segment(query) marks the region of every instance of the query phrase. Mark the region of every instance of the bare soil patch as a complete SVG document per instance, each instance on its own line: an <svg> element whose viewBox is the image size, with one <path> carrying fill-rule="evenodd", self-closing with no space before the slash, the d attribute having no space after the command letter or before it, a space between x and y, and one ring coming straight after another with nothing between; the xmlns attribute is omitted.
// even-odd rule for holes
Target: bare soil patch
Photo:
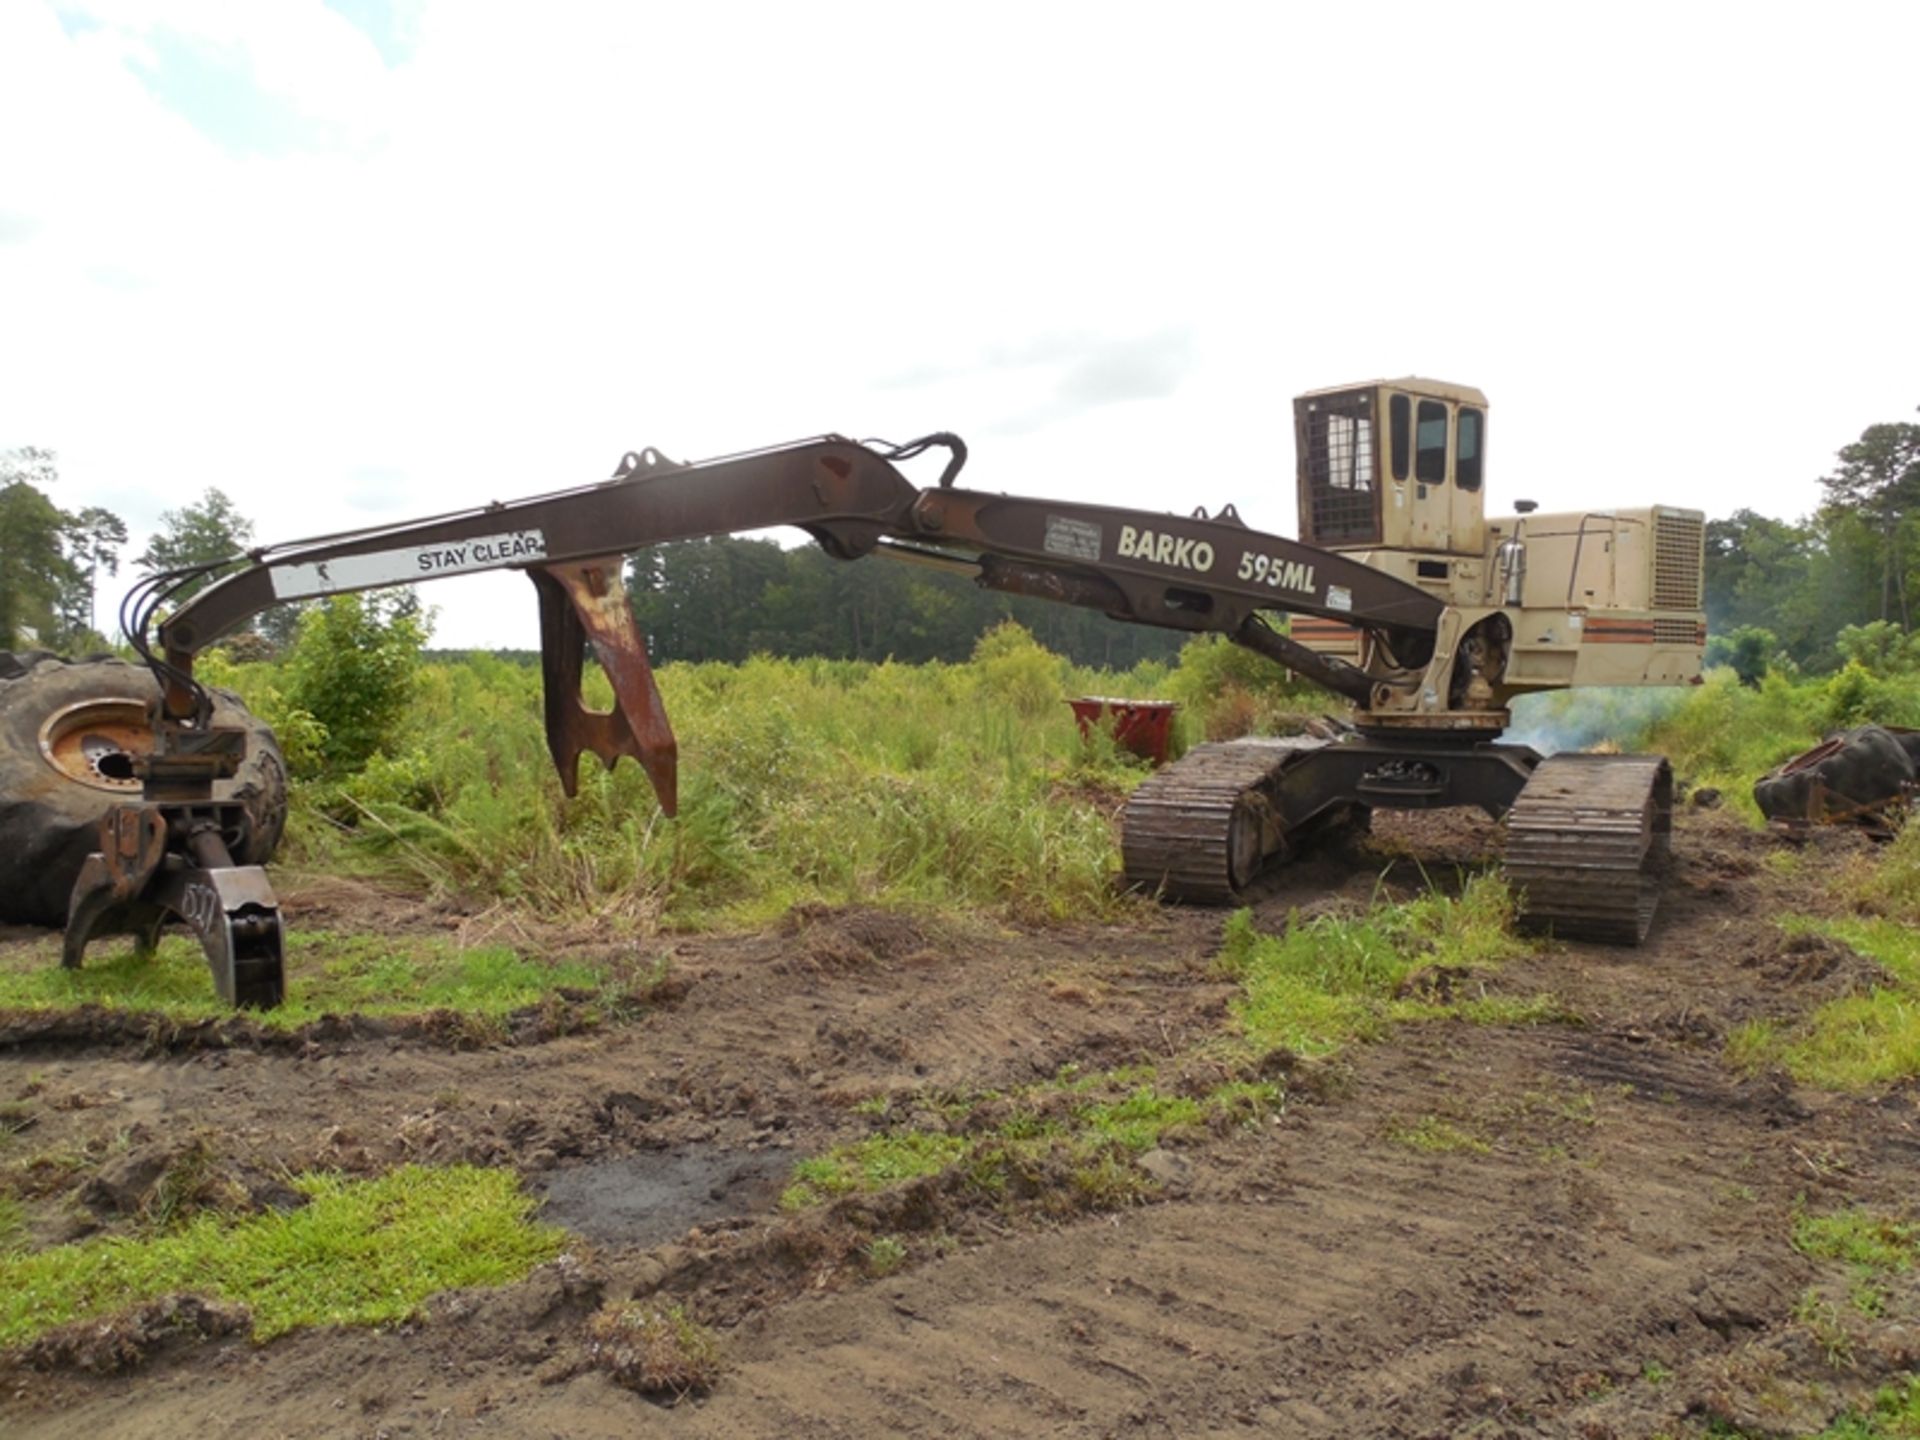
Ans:
<svg viewBox="0 0 1920 1440"><path fill-rule="evenodd" d="M1839 836L1783 866L1776 842L1715 811L1683 811L1662 917L1640 951L1561 944L1473 982L1495 993L1556 995L1569 1019L1522 1027L1416 1024L1289 1080L1287 1109L1259 1125L1194 1133L1154 1155L1148 1204L1053 1204L1064 1176L1031 1175L1032 1195L987 1205L948 1175L794 1214L777 1202L792 1161L870 1132L879 1108L934 1111L938 1098L1182 1054L1222 1028L1233 989L1211 971L1219 914L1149 910L1133 925L1026 931L861 911L805 911L757 936L673 940L674 999L615 1026L463 1050L430 1033L348 1030L289 1043L148 1048L82 1035L0 1051L0 1098L28 1117L0 1164L42 1167L28 1211L36 1241L133 1224L146 1168L200 1146L233 1206L274 1204L261 1177L321 1165L370 1174L411 1159L516 1166L583 1243L520 1286L441 1296L421 1319L390 1331L305 1332L259 1348L188 1306L132 1323L132 1359L94 1362L68 1338L17 1364L0 1399L8 1433L24 1435L818 1435L1645 1435L1725 1420L1786 1434L1911 1364L1896 1318L1858 1316L1843 1366L1793 1316L1820 1269L1789 1244L1797 1210L1907 1203L1920 1123L1912 1091L1842 1098L1728 1068L1724 1036L1747 1019L1787 1017L1874 982L1872 967L1831 942L1788 939L1771 917L1830 906L1820 872L1860 842ZM1293 867L1255 907L1260 927L1459 879L1498 851L1497 826L1454 814L1380 819L1371 837ZM720 1337L720 1382L673 1405L622 1387L589 1360L595 1313L633 1299L675 1303ZM353 924L352 896L330 894L329 925ZM875 1236L898 1243L899 1267L875 1263ZM413 917L453 932L474 916ZM368 928L397 923L376 899Z"/></svg>

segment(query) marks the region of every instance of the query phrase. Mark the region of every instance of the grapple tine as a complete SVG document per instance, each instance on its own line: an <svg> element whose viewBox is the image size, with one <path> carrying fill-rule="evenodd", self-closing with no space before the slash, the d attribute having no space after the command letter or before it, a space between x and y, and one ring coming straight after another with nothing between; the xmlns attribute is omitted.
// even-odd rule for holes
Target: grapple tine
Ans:
<svg viewBox="0 0 1920 1440"><path fill-rule="evenodd" d="M667 816L677 813L677 745L620 577L618 558L538 566L527 570L540 596L545 720L550 751L568 796L577 793L578 759L583 752L597 755L609 768L624 754L640 762ZM610 713L587 709L580 688L585 645L589 640L613 687L617 703Z"/></svg>

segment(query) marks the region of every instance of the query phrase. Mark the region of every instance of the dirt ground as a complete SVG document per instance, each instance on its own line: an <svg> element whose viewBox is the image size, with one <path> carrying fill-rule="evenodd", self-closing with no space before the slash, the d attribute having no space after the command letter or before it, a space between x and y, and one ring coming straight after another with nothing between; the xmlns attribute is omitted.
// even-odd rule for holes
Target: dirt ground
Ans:
<svg viewBox="0 0 1920 1440"><path fill-rule="evenodd" d="M1817 873L1856 842L1833 837L1787 875L1765 862L1778 843L1713 812L1685 812L1662 916L1640 951L1553 944L1486 981L1501 992L1558 996L1565 1021L1507 1029L1452 1021L1407 1026L1296 1078L1282 1116L1171 1146L1150 1204L1060 1220L965 1210L929 1182L884 1202L910 1253L904 1269L872 1279L844 1243L845 1206L789 1216L775 1202L794 1160L870 1130L876 1096L909 1113L928 1096L1184 1054L1223 1025L1232 988L1211 972L1222 916L1166 909L1132 926L1033 932L926 924L865 911L800 915L754 938L668 940L674 981L638 1021L583 1034L466 1049L431 1031L325 1026L290 1043L253 1044L242 1030L175 1038L15 1024L0 1031L0 1098L33 1097L33 1150L111 1156L69 1178L76 1201L33 1211L38 1241L79 1235L166 1156L200 1140L266 1192L289 1167L374 1172L410 1159L513 1164L582 1241L579 1257L505 1290L445 1295L401 1328L302 1333L260 1347L235 1334L169 1340L124 1373L17 1368L0 1397L0 1429L17 1436L779 1436L1650 1435L1719 1420L1765 1434L1817 1431L1840 1400L1920 1365L1902 1294L1879 1321L1854 1314L1844 1351L1792 1316L1817 1269L1788 1243L1796 1207L1905 1206L1920 1138L1915 1091L1840 1097L1729 1069L1721 1045L1743 1020L1791 1016L1872 980L1872 967L1837 946L1786 940L1771 915L1827 907ZM599 1298L671 1295L721 1333L728 1368L711 1394L664 1406L579 1363L582 1321ZM1298 866L1255 909L1261 928L1280 929L1290 910L1361 905L1384 882L1391 891L1493 851L1495 827L1452 815L1387 822L1361 856ZM367 893L314 892L292 923L456 928L470 922ZM1435 1122L1479 1143L1433 1152L1403 1138ZM222 1328L167 1318L167 1336Z"/></svg>

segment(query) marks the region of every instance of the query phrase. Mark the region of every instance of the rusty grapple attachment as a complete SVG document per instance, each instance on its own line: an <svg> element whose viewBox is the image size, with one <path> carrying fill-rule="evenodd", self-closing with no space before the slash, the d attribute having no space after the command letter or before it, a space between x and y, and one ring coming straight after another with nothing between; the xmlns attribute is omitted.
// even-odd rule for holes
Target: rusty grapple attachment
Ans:
<svg viewBox="0 0 1920 1440"><path fill-rule="evenodd" d="M677 745L619 572L619 559L533 567L527 571L540 597L544 713L549 749L567 797L577 794L579 756L589 752L610 768L625 754L641 764L667 817L677 814ZM609 712L588 710L580 688L587 643L612 683L617 705Z"/></svg>
<svg viewBox="0 0 1920 1440"><path fill-rule="evenodd" d="M261 865L235 865L230 846L245 818L235 804L153 802L115 806L101 819L100 849L86 859L72 895L62 951L63 966L79 969L88 942L107 935L132 935L138 955L151 956L167 923L181 921L194 933L207 957L217 993L230 1005L271 1009L285 998L284 955L279 906Z"/></svg>
<svg viewBox="0 0 1920 1440"><path fill-rule="evenodd" d="M157 707L152 751L129 762L141 783L141 801L113 806L100 822L98 848L85 859L69 903L61 963L77 970L89 943L104 936L131 935L138 954L151 955L165 926L181 922L199 939L220 998L236 1007L273 1008L286 996L281 910L263 866L236 864L250 823L243 805L214 799L218 783L233 776L246 757L247 734L239 728L201 724L191 704ZM545 719L549 748L568 797L577 793L579 757L590 753L610 767L623 755L638 760L669 817L677 810L677 746L614 558L527 566L540 601ZM611 712L589 709L580 686L588 644L612 682L617 704ZM174 678L191 675L190 657L172 655Z"/></svg>

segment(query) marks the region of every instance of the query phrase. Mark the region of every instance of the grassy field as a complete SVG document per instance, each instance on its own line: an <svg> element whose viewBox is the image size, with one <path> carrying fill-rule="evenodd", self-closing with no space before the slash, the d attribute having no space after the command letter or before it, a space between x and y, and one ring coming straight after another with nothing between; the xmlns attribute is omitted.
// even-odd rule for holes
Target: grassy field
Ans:
<svg viewBox="0 0 1920 1440"><path fill-rule="evenodd" d="M538 669L484 657L418 666L403 720L360 769L328 772L321 760L312 717L289 706L282 666L215 664L210 679L236 687L285 737L295 779L295 810L283 862L296 867L377 876L436 893L463 892L541 911L683 927L756 924L799 903L879 902L909 907L982 908L1030 921L1111 915L1119 904L1111 816L1146 769L1103 737L1084 743L1064 699L1081 693L1179 699L1181 744L1321 708L1224 642L1197 643L1177 668L1150 664L1122 673L1076 670L1014 626L984 636L972 662L958 665L755 659L742 664L666 665L658 677L680 743L680 816L666 822L638 766L582 762L579 798L566 802L545 748ZM610 704L604 677L589 666L589 704Z"/></svg>
<svg viewBox="0 0 1920 1440"><path fill-rule="evenodd" d="M431 892L481 896L544 912L686 928L758 924L798 903L865 903L990 911L1026 921L1114 915L1119 907L1112 816L1145 769L1107 742L1083 743L1064 699L1084 693L1180 701L1177 743L1289 728L1333 705L1262 661L1215 638L1190 643L1175 666L1147 664L1119 674L1075 668L1009 625L986 636L969 663L925 665L757 658L741 664L668 664L658 678L681 745L681 815L666 822L637 766L582 763L579 798L566 802L544 748L538 669L484 657L415 666L400 717L364 765L327 769L324 727L285 698L299 674L282 665L213 663L212 679L235 686L282 732L296 779L293 825L283 859L293 866L384 877ZM1870 720L1920 724L1920 678L1848 667L1829 679L1796 681L1777 674L1750 688L1722 669L1696 689L1585 692L1533 698L1517 707L1515 736L1549 748L1609 747L1669 754L1681 779L1716 789L1756 823L1750 785L1764 771L1836 727ZM589 702L610 703L603 676L589 666Z"/></svg>

